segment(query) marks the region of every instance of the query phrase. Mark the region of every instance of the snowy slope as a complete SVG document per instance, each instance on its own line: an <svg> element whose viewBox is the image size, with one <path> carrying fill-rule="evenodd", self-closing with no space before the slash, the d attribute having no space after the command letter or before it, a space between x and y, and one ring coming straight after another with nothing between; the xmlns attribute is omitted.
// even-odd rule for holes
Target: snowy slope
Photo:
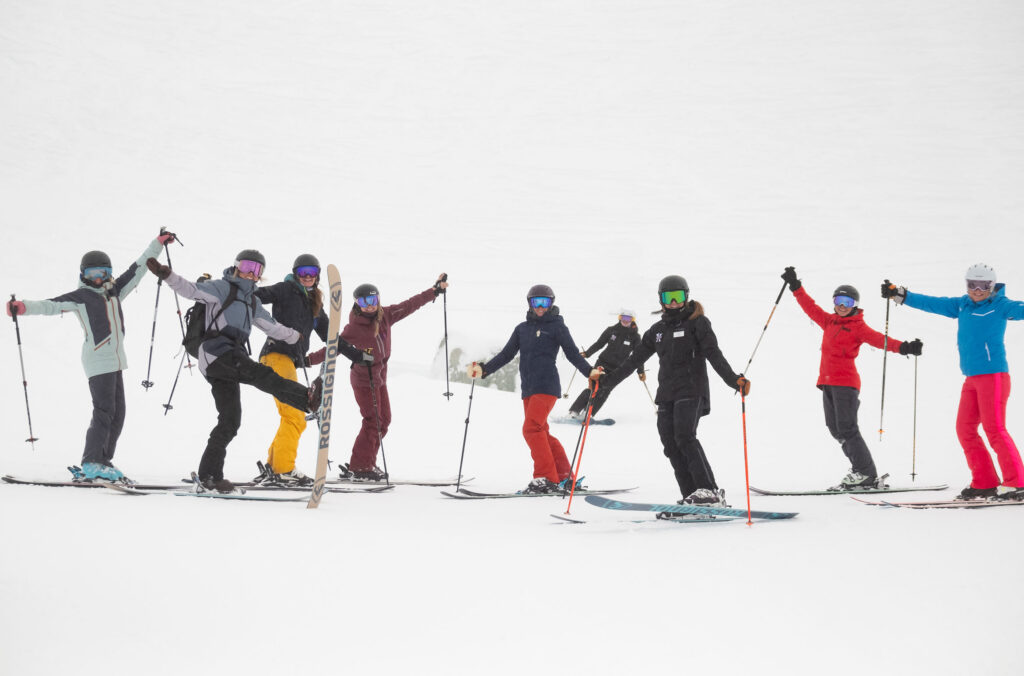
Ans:
<svg viewBox="0 0 1024 676"><path fill-rule="evenodd" d="M372 280L392 303L428 287L442 270L452 276L447 315L451 345L483 354L502 345L525 311L523 296L532 283L550 283L577 343L588 344L627 306L649 327L659 278L682 273L706 308L733 369L744 368L779 292L782 267L794 265L819 303L841 282L859 287L868 324L882 330L887 310L876 289L884 277L935 295L960 295L964 268L982 259L996 267L1012 298L1024 296L1019 260L1024 172L1024 7L1004 1L554 2L201 2L6 0L0 3L0 218L5 237L0 291L44 299L74 288L80 254L101 247L124 267L164 225L181 235L173 265L187 275L221 271L242 248L257 247L269 257L268 281L277 281L304 250L340 265L346 290ZM621 515L573 502L583 527L555 524L556 500L456 502L430 488L402 487L387 495L327 495L320 509L0 485L0 673L291 673L313 669L395 673L648 673L759 670L766 673L1009 673L1020 661L1013 582L1019 576L1021 512L886 512L842 498L754 498L754 507L800 511L790 523L687 525L625 523ZM751 367L747 417L751 483L782 488L831 485L847 470L841 453L824 429L816 380L820 332L785 293ZM143 391L156 286L149 277L127 302L129 414L116 462L138 480L169 481L194 469L216 414L200 375L182 374L169 415L163 409L175 377L178 328L171 295L161 291L150 391ZM36 449L26 444L25 400L13 329L0 368L2 473L56 477L78 459L90 412L74 318L28 317L20 322ZM436 352L444 335L440 302L396 325L390 383L395 419L384 446L393 475L439 477L457 472L468 404L465 385L447 402ZM953 321L893 307L891 335L925 341L917 376L916 468L919 482L947 482L951 496L970 479L952 428L960 384ZM583 454L591 486L637 485L637 500L678 499L642 385L625 380L602 412L619 424L591 431ZM480 489L520 489L531 478L518 395L477 388L467 435L465 469ZM883 441L879 442L882 354L865 347L858 363L863 380L861 424L881 470L906 483L914 460L914 362L889 355ZM713 380L711 413L699 433L731 503L746 505L739 398ZM228 476L248 479L277 427L272 401L247 390L243 428L229 449ZM358 420L345 396L331 457L345 462ZM1012 376L1024 351L1024 327L1011 325L1006 336ZM313 470L315 437L304 436L298 467ZM1017 394L1010 401L1011 433L1024 406ZM571 447L578 429L555 432Z"/></svg>

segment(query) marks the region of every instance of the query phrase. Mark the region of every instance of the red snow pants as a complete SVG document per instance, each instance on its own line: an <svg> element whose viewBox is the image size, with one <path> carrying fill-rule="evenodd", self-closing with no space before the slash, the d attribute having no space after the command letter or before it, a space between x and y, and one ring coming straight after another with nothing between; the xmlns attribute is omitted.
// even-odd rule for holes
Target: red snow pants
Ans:
<svg viewBox="0 0 1024 676"><path fill-rule="evenodd" d="M353 386L353 393L362 418L361 427L354 442L349 464L349 468L354 471L363 471L373 469L376 465L377 454L381 441L380 437L386 436L392 417L387 385L375 385L373 392L369 386L365 387ZM378 410L374 409L374 395L376 399ZM379 413L380 435L378 437L378 415Z"/></svg>
<svg viewBox="0 0 1024 676"><path fill-rule="evenodd" d="M1024 467L1020 453L1005 426L1006 406L1011 387L1010 376L1005 372L967 377L962 388L956 424L957 434L972 475L971 487L979 489L993 488L1001 484L1006 486L1024 487ZM1003 478L1001 482L988 451L978 432L979 423L982 427L997 457Z"/></svg>
<svg viewBox="0 0 1024 676"><path fill-rule="evenodd" d="M559 441L549 433L548 416L558 399L555 395L535 394L523 399L525 419L522 430L524 438L530 449L534 464L533 478L545 477L555 483L572 475L571 468L563 447Z"/></svg>

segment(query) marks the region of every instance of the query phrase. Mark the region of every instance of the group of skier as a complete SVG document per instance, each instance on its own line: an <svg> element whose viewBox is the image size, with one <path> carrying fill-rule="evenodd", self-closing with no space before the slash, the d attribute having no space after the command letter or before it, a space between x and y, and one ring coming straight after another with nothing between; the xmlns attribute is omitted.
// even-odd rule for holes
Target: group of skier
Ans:
<svg viewBox="0 0 1024 676"><path fill-rule="evenodd" d="M309 352L312 333L328 341L319 259L307 252L298 256L282 282L259 287L267 261L257 249L242 250L219 278L190 282L156 259L162 249L175 241L175 234L161 231L137 260L115 279L109 255L93 250L82 256L77 290L47 300L7 302L8 316L75 313L86 333L81 354L94 407L80 467L82 480L124 480L113 459L126 414L122 371L126 367L122 302L148 270L181 296L205 305L197 351L200 371L209 383L219 417L200 460L197 476L206 489L230 493L235 486L223 476L226 449L241 425L240 384L251 385L274 396L281 421L267 454L268 473L284 484L310 485L313 481L295 468L297 449L308 415L320 407L321 385L318 377L307 387L298 382L298 369L323 363L326 349ZM632 311L623 311L590 348L578 350L548 285L536 284L527 293L528 312L498 355L467 368L470 378L486 378L518 356L524 417L522 432L535 466L525 493L559 493L572 488L573 471L563 446L551 433L547 419L561 393L556 363L559 350L588 380L588 388L570 405L571 416L582 417L599 410L617 384L633 373L645 380L644 363L658 354L657 431L682 495L681 504L724 507L727 503L696 433L699 421L711 411L708 362L727 386L747 396L752 383L741 373L736 373L722 354L710 322L683 276L669 275L658 284L659 319L641 336ZM884 281L880 295L902 305L957 319L961 369L965 375L956 427L973 478L960 499L987 497L1024 499L1024 465L1004 422L1010 383L1004 345L1005 321L1024 319L1024 303L1008 300L991 267L975 264L966 273L967 295L944 298L927 296ZM922 355L921 340L900 341L871 329L864 321L857 289L843 284L834 290L832 313L818 306L803 287L794 268L787 266L782 276L802 310L823 330L819 379L826 425L852 466L835 490L884 488L857 422L860 380L854 363L862 343L903 355ZM446 292L448 275L442 273L431 287L398 304L383 306L378 288L371 284L359 284L337 349L352 362L349 380L363 421L342 475L362 482L387 479L375 462L392 417L386 381L393 325ZM256 362L246 347L253 325L268 335ZM977 430L981 424L1000 464L998 473ZM594 367L586 359L604 348Z"/></svg>

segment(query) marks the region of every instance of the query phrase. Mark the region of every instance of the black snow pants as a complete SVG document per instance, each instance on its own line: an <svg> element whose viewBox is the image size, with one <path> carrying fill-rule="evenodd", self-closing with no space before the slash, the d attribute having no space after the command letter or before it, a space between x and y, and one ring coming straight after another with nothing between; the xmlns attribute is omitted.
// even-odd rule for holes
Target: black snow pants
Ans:
<svg viewBox="0 0 1024 676"><path fill-rule="evenodd" d="M694 397L658 404L657 427L664 449L664 453L672 465L682 496L686 497L699 488L718 489L717 484L703 448L696 436L697 426L706 408L706 403L702 397Z"/></svg>
<svg viewBox="0 0 1024 676"><path fill-rule="evenodd" d="M822 390L825 421L831 435L839 442L854 471L871 478L877 478L877 471L870 452L858 426L859 392L856 388L845 386L835 386L823 385Z"/></svg>
<svg viewBox="0 0 1024 676"><path fill-rule="evenodd" d="M82 458L83 463L97 463L110 466L116 449L116 445L122 430L125 418L125 395L122 372L116 371L91 377L88 381L93 407L92 417L86 435L84 452Z"/></svg>

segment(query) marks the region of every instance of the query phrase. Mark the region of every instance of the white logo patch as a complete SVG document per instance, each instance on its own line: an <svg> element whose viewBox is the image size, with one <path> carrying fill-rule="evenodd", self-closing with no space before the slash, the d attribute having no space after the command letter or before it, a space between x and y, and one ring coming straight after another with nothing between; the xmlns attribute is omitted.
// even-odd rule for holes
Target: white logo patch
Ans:
<svg viewBox="0 0 1024 676"><path fill-rule="evenodd" d="M679 329L681 330L677 330L673 333L673 337L677 338L686 336L685 335L685 329Z"/></svg>

